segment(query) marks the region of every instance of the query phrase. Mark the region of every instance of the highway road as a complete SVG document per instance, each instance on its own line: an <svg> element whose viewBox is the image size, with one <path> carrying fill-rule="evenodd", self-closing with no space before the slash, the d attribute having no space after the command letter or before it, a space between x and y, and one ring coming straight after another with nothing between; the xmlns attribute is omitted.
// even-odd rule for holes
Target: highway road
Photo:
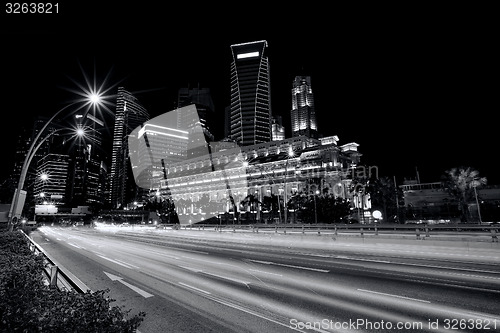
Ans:
<svg viewBox="0 0 500 333"><path fill-rule="evenodd" d="M184 230L141 231L130 228L105 229L42 227L31 234L32 238L60 264L75 275L92 290L109 289L115 304L131 310L131 314L146 311L146 318L139 328L140 332L392 332L500 332L500 251L466 253L459 249L444 254L434 248L430 250L389 246L358 249L356 245L323 248L301 244L283 246L278 242L246 242L247 235L237 236L230 241L215 238L216 233L206 231L212 236L204 238L202 232L197 232L193 238Z"/></svg>

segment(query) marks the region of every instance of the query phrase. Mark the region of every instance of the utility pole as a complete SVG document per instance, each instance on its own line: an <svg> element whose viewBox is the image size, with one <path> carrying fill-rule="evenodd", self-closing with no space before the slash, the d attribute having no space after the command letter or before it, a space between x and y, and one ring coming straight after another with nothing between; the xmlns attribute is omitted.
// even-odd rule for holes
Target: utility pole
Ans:
<svg viewBox="0 0 500 333"><path fill-rule="evenodd" d="M480 207L477 194L476 187L477 186L473 185L475 197L478 212L479 222L481 225L482 221L481 214L480 210Z"/></svg>
<svg viewBox="0 0 500 333"><path fill-rule="evenodd" d="M396 210L396 220L398 224L399 222L399 202L398 191L396 183L396 179L395 175L393 176L394 182L395 196L397 212Z"/></svg>

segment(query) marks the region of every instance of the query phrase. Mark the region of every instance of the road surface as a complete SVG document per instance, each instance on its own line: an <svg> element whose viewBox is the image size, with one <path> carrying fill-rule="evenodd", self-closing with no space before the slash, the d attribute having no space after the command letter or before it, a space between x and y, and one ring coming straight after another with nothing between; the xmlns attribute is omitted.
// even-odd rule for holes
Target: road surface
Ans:
<svg viewBox="0 0 500 333"><path fill-rule="evenodd" d="M472 253L459 250L443 253L435 248L431 250L390 245L385 247L359 248L355 245L323 249L317 247L297 246L249 242L246 235L237 236L233 241L218 240L213 232L205 239L200 231L192 238L187 231L164 230L160 231L142 231L131 228L102 229L42 227L31 235L59 264L73 273L92 290L109 289L115 304L131 310L131 314L146 311L146 318L139 328L140 332L377 332L500 332L500 252L491 251Z"/></svg>

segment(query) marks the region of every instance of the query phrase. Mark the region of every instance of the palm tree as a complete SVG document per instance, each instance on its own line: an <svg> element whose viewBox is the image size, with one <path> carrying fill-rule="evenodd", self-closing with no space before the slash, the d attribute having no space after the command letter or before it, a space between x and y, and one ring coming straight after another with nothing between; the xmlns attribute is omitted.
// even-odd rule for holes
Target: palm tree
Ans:
<svg viewBox="0 0 500 333"><path fill-rule="evenodd" d="M457 199L461 212L463 221L468 222L470 214L468 207L468 203L477 196L475 190L477 186L486 185L487 181L486 177L480 177L478 171L470 167L460 167L458 168L453 168L446 171L444 176L443 183L444 186L453 197Z"/></svg>

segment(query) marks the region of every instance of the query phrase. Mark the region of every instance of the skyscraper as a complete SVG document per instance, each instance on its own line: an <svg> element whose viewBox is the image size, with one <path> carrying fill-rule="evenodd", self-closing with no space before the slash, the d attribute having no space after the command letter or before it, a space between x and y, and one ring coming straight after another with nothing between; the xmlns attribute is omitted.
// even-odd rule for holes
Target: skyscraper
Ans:
<svg viewBox="0 0 500 333"><path fill-rule="evenodd" d="M102 136L105 124L94 110L88 110L88 112L75 115L76 127L85 130L85 136L76 138L76 142L70 143L70 155L71 157L68 178L68 185L70 189L68 192L68 199L73 206L84 205L88 205L94 207L102 207L106 201L105 195L106 191L105 187L107 174L107 170L105 153L102 147L103 140Z"/></svg>
<svg viewBox="0 0 500 333"><path fill-rule="evenodd" d="M178 113L178 129L188 131L189 135L189 139L187 149L187 158L192 158L196 156L206 154L208 143L214 141L214 136L211 130L214 118L214 105L209 88L197 88L181 88L178 92L178 108L183 108ZM187 107L192 105L196 107Z"/></svg>
<svg viewBox="0 0 500 333"><path fill-rule="evenodd" d="M311 86L311 78L308 76L296 76L293 82L292 93L292 104L291 117L292 135L293 137L300 136L306 136L312 138L318 138L317 125L314 104L314 98Z"/></svg>
<svg viewBox="0 0 500 333"><path fill-rule="evenodd" d="M126 206L128 198L130 190L127 185L127 183L135 187L134 179L130 179L131 172L130 167L128 144L128 135L136 128L149 119L149 115L147 111L133 95L122 87L118 87L114 131L112 143L112 150L109 189L109 202L112 208L118 208Z"/></svg>
<svg viewBox="0 0 500 333"><path fill-rule="evenodd" d="M36 201L47 201L55 205L67 203L68 179L68 172L70 163L68 154L55 154L51 153L42 157L38 162L37 171L38 177L36 177L34 185L34 193Z"/></svg>
<svg viewBox="0 0 500 333"><path fill-rule="evenodd" d="M230 114L230 127L229 132L231 139L235 140L238 144L243 146L257 144L263 142L268 142L272 140L271 129L271 95L270 86L269 63L267 55L267 40L258 41L231 45L233 60L231 64L231 91Z"/></svg>

